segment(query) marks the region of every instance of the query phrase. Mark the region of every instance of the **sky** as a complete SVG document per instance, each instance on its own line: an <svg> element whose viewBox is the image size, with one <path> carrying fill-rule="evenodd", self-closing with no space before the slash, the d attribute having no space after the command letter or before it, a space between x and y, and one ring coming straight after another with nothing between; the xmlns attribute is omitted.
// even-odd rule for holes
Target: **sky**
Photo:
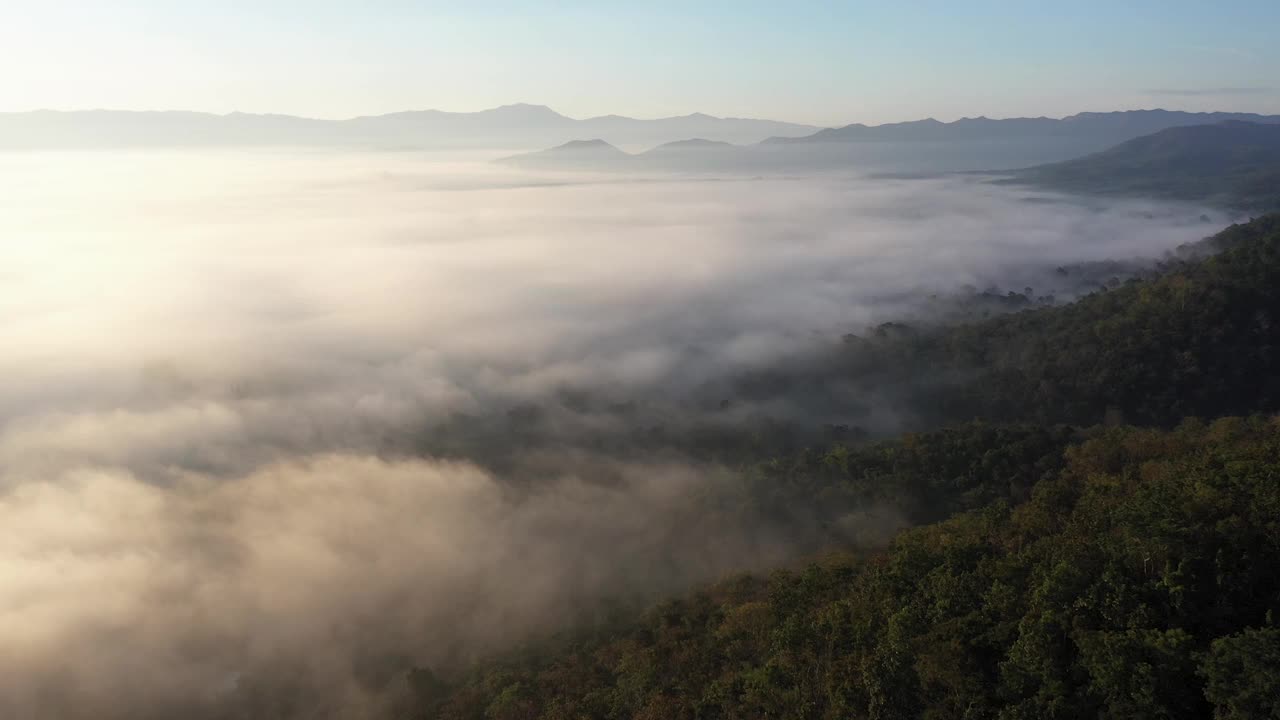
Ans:
<svg viewBox="0 0 1280 720"><path fill-rule="evenodd" d="M1080 0L1048 3L1018 0L791 2L667 2L352 0L41 0L0 0L0 111L89 108L264 112L335 118L426 108L468 111L517 102L544 104L575 118L614 113L647 118L701 112L724 116L764 117L823 125L972 116L1061 116L1076 112L1155 107L1280 113L1280 43L1274 43L1280 8L1275 0Z"/></svg>

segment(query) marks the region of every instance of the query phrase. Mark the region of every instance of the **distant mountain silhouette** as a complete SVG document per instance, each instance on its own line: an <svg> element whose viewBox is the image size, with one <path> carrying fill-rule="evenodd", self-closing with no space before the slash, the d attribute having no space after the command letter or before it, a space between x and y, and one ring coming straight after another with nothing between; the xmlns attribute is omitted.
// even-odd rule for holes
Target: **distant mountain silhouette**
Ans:
<svg viewBox="0 0 1280 720"><path fill-rule="evenodd" d="M583 137L600 137L617 144L649 146L690 137L704 137L749 144L773 135L808 135L818 127L766 120L715 117L701 113L658 119L638 119L613 115L582 120L570 118L542 105L512 104L477 112L463 113L434 110L410 111L340 120L323 120L289 116L234 113L223 115L189 112L140 112L103 110L64 112L46 110L23 113L0 113L0 148L87 148L258 145L315 145L423 148L496 148L525 149L542 147Z"/></svg>
<svg viewBox="0 0 1280 720"><path fill-rule="evenodd" d="M1280 125L1231 120L1214 124L1171 128L1125 142L1108 150L1075 160L1016 171L1014 178L1018 181L1070 192L1158 197L1223 205L1245 210L1280 211Z"/></svg>
<svg viewBox="0 0 1280 720"><path fill-rule="evenodd" d="M649 156L665 154L675 152L698 151L717 151L732 150L738 147L730 143L700 138L691 139L669 142L650 149L642 154Z"/></svg>
<svg viewBox="0 0 1280 720"><path fill-rule="evenodd" d="M629 154L601 139L591 140L574 140L549 149L516 155L499 159L498 162L524 167L540 169L591 170L613 170L625 167L637 157Z"/></svg>
<svg viewBox="0 0 1280 720"><path fill-rule="evenodd" d="M1157 109L1151 110L1082 113L1059 119L1043 117L1029 118L992 119L984 117L962 119L948 123L931 119L871 126L860 124L821 130L811 135L800 137L775 137L764 140L763 144L794 144L893 141L940 141L1009 140L1017 138L1094 138L1118 142L1173 127L1207 124L1233 120L1260 123L1280 123L1280 116L1267 116L1245 113L1195 113Z"/></svg>
<svg viewBox="0 0 1280 720"><path fill-rule="evenodd" d="M1196 127L1195 122L1234 123L1280 129L1280 116L1222 113L1190 113L1159 110L1077 114L1060 120L1045 118L997 120L978 118L946 123L928 120L877 126L854 125L820 132L804 138L766 140L754 145L734 145L701 137L668 142L638 154L616 153L592 158L593 169L623 172L636 170L740 173L848 171L895 175L915 175L970 171L994 171L1056 163L1088 156L1134 138L1169 129ZM584 162L560 162L570 158L533 152L525 161L514 157L512 163L544 169L580 169Z"/></svg>
<svg viewBox="0 0 1280 720"><path fill-rule="evenodd" d="M590 157L540 156L512 163L529 166L622 171L732 172L741 173L833 171L922 174L956 171L985 171L1058 162L1102 151L1119 143L1168 128L1232 121L1280 124L1280 117L1233 113L1194 113L1160 110L1082 113L1064 118L970 118L948 123L930 119L873 126L857 124L831 129L766 120L716 117L700 113L657 119L636 119L613 114L577 120L541 105L513 104L470 113L423 110L337 120L321 120L282 115L111 111L0 113L0 149L282 146L397 149L494 149L521 151L557 146L582 138L597 138L614 146L616 153L598 153ZM621 152L616 146L652 148L636 155Z"/></svg>
<svg viewBox="0 0 1280 720"><path fill-rule="evenodd" d="M749 147L702 138L692 138L665 143L639 153L628 153L600 139L572 141L549 149L500 158L497 162L531 169L550 170L590 170L614 172L655 171L693 172L730 170L743 162Z"/></svg>

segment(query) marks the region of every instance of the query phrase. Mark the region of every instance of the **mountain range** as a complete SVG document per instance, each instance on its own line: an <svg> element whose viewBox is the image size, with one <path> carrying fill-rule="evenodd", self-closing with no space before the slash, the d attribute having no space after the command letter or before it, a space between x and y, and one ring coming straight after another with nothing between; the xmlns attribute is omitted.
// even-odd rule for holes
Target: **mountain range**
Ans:
<svg viewBox="0 0 1280 720"><path fill-rule="evenodd" d="M1256 141L1270 132L1280 132L1280 116L1159 111L1078 114L1064 119L963 120L948 124L931 120L869 127L861 124L790 139L771 138L754 145L735 145L701 138L666 143L645 152L627 153L601 138L503 158L501 162L530 169L557 170L711 172L744 172L845 170L923 174L972 171L998 171L1055 164L1093 155L1137 138L1167 132L1173 137L1212 143L1199 152L1214 155L1237 166L1251 158L1258 163L1270 163L1269 155L1257 155ZM1193 158L1184 161L1187 173L1201 172ZM1153 148L1140 144L1123 152L1150 152ZM1221 131L1176 131L1199 127L1221 127ZM1190 153L1192 147L1184 142L1179 150ZM1158 165L1158 158L1146 161Z"/></svg>
<svg viewBox="0 0 1280 720"><path fill-rule="evenodd" d="M1280 125L1230 120L1213 124L1170 128L1125 142L1103 152L1070 161L1031 168L1015 172L1012 180L1068 192L1153 197L1221 205L1243 210L1280 211Z"/></svg>
<svg viewBox="0 0 1280 720"><path fill-rule="evenodd" d="M286 115L233 113L222 115L192 112L144 112L101 110L63 112L46 110L0 114L0 148L83 148L260 145L341 146L437 149L525 149L557 144L585 137L603 137L622 145L645 146L700 136L741 143L753 143L772 136L806 136L820 129L815 126L767 120L716 117L700 113L676 117L641 119L612 115L581 119L570 118L542 105L513 104L476 112L412 111L339 120L314 119Z"/></svg>
<svg viewBox="0 0 1280 720"><path fill-rule="evenodd" d="M932 119L877 125L853 124L835 128L759 119L717 117L701 113L652 120L611 115L576 120L543 105L513 104L476 112L414 111L332 120L270 114L127 111L101 110L0 113L0 149L45 149L213 146L328 146L391 149L466 149L533 150L591 138L626 148L666 146L657 156L650 155L640 164L655 167L666 164L680 170L709 161L703 143L716 142L752 146L733 153L717 153L715 169L796 169L858 165L901 171L977 170L1028 166L1079 157L1137 137L1169 128L1229 121L1280 124L1280 117L1240 113L1196 113L1162 110L1081 113L1063 118L967 118L948 123ZM683 155L698 150L692 161ZM910 161L913 152L925 157Z"/></svg>
<svg viewBox="0 0 1280 720"><path fill-rule="evenodd" d="M829 143L878 141L917 141L1004 140L1019 138L1091 137L1117 142L1173 127L1209 124L1227 121L1241 121L1257 123L1280 123L1280 116L1221 112L1198 113L1155 109L1112 112L1085 112L1059 119L1043 117L1029 118L992 119L984 117L964 118L948 123L930 119L873 126L854 124L821 130L802 137L775 137L764 140L763 144Z"/></svg>

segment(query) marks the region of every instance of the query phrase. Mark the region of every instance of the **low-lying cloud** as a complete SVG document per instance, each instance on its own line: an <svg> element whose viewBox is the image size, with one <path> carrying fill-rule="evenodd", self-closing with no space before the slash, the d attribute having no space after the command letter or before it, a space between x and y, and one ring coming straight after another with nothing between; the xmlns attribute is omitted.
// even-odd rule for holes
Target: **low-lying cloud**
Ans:
<svg viewBox="0 0 1280 720"><path fill-rule="evenodd" d="M0 713L7 717L351 717L374 712L394 694L389 677L408 664L455 665L566 620L602 597L672 588L731 570L780 562L797 543L734 518L690 517L691 501L732 484L733 470L673 453L622 457L608 440L657 425L676 427L704 418L731 424L754 412L840 422L842 405L782 397L755 408L717 405L712 387L737 373L802 359L848 332L917 310L919 296L995 284L1012 289L1053 280L1046 268L1075 261L1153 256L1209 233L1199 210L1136 202L1078 202L965 179L893 180L852 177L652 178L532 177L465 161L400 154L263 153L7 155L0 185L8 206L0 221L6 256L0 288L0 526ZM518 434L529 416L544 429L535 436ZM452 433L482 428L483 443Z"/></svg>
<svg viewBox="0 0 1280 720"><path fill-rule="evenodd" d="M560 627L599 598L672 588L751 563L783 561L786 542L688 512L690 495L717 491L723 471L664 465L623 467L609 486L569 475L529 493L518 492L471 464L428 460L385 462L367 456L323 455L267 465L244 477L215 481L198 475L161 488L117 470L84 469L15 487L0 503L0 519L9 538L0 559L0 666L5 669L0 706L12 718L370 717L396 700L406 667L455 667L524 638L531 630Z"/></svg>

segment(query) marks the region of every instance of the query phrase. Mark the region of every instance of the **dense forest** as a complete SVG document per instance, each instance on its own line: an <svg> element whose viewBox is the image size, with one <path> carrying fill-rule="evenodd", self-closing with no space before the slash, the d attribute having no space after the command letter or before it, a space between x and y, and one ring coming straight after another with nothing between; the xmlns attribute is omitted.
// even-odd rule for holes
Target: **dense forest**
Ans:
<svg viewBox="0 0 1280 720"><path fill-rule="evenodd" d="M783 373L738 381L741 392L794 392L796 382L884 389L934 429L876 442L848 427L818 435L740 444L741 484L699 510L738 514L801 536L812 562L763 577L737 576L639 611L616 612L463 671L421 667L408 672L409 717L501 720L555 718L873 718L1280 717L1280 423L1267 415L1280 409L1274 323L1280 306L1280 218L1271 216L1233 227L1167 263L1156 277L1137 278L1064 306L1040 306L958 325L888 325L848 337L813 376ZM716 445L713 454L727 461L730 445Z"/></svg>
<svg viewBox="0 0 1280 720"><path fill-rule="evenodd" d="M898 535L887 553L830 556L797 571L778 571L766 579L741 576L657 605L635 620L566 637L486 665L450 685L421 668L410 677L428 716L451 718L965 718L1191 717L1273 718L1280 656L1280 483L1280 424L1265 418L1225 418L1210 424L1190 420L1175 430L1100 429L1062 454L1062 467L1047 472L1024 503L1003 501ZM981 447L951 445L952 462L982 464ZM984 468L986 481L995 483L1003 470L998 463ZM898 449L910 457L917 453L909 440Z"/></svg>
<svg viewBox="0 0 1280 720"><path fill-rule="evenodd" d="M1280 411L1280 357L1277 353L1275 323L1280 317L1280 216L1273 215L1229 228L1191 251L1191 259L1170 258L1163 273L1149 280L1135 279L1064 306L1009 314L982 322L922 331L898 323L882 327L868 336L848 335L841 376L903 389L905 403L934 423L977 417L992 419L1091 424L1108 419L1170 427L1186 416L1215 417L1240 411ZM1209 257L1195 257L1203 251L1217 251Z"/></svg>

